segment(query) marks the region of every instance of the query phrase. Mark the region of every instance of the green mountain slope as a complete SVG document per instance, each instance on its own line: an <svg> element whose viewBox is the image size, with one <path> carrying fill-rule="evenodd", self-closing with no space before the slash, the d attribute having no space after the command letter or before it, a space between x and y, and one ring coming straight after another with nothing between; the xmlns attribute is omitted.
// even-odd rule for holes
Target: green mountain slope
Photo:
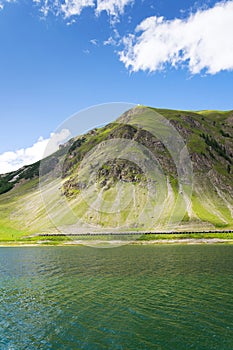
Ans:
<svg viewBox="0 0 233 350"><path fill-rule="evenodd" d="M117 231L191 231L233 229L233 184L232 180L233 164L233 112L205 111L197 112L156 109L139 106L122 115L114 122L102 128L93 130L70 141L61 147L56 153L44 160L11 173L0 176L0 239L14 239L30 233L45 232L63 232L67 233Z"/></svg>

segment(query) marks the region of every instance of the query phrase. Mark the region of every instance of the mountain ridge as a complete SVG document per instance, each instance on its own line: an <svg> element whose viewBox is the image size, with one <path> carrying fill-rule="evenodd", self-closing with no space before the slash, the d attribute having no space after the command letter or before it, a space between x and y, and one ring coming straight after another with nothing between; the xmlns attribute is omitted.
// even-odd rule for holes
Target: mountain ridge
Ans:
<svg viewBox="0 0 233 350"><path fill-rule="evenodd" d="M169 228L169 225L176 230L195 229L233 229L233 188L232 184L233 144L233 111L178 111L166 109L155 109L151 107L139 106L126 112L115 121L101 128L91 130L86 134L72 139L55 153L46 159L7 174L0 175L0 236L12 229L16 236L23 233L65 231L64 222L72 226L66 211L62 217L58 204L51 223L48 217L44 203L39 198L41 194L38 186L40 169L43 162L42 178L46 172L48 178L58 171L59 167L62 163L60 186L65 199L72 208L73 214L89 224L82 230L94 228L98 231L109 229L158 230ZM182 190L178 182L179 178L186 165L183 160L183 168L177 174L177 165L169 145L164 145L167 131L161 123L156 129L149 124L153 122L154 113L167 120L170 128L176 128L172 132L178 132L188 151L192 166L193 178L193 190L185 189L184 182ZM142 209L148 199L144 193L146 181L143 174L138 168L145 166L143 158L147 152L152 158L156 157L156 177L150 169L152 175L151 182L157 183L158 189L157 198L164 206L160 216L155 220L151 208ZM96 159L101 165L100 151L101 145L110 144L108 151L112 156L112 162L108 159L100 166L94 190L85 198L86 202L81 197L82 192L95 185L86 183L87 178L86 174L88 166ZM131 147L131 160L122 160L114 163L114 148L118 139L127 147ZM108 207L110 202L114 208L114 200L120 195L116 188L119 181L123 192L120 200L128 202L128 210L121 204L121 215L113 215ZM100 207L93 210L87 207L95 197L96 188L104 199L102 204L98 203ZM140 145L140 166L133 164L136 158L136 148ZM47 207L54 206L59 199L55 196L48 199ZM149 198L150 206L158 205L151 194ZM130 198L130 190L134 195L134 205ZM137 210L141 213L142 218L138 218ZM85 158L89 159L89 164L85 163ZM181 207L184 213L178 213ZM154 219L154 226L150 226ZM100 210L101 214L95 212Z"/></svg>

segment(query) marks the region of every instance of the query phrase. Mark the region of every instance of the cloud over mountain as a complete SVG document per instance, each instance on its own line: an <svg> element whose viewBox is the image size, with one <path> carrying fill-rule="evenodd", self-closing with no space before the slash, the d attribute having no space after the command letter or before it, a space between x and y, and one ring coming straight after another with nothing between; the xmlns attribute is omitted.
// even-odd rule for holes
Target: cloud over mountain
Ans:
<svg viewBox="0 0 233 350"><path fill-rule="evenodd" d="M25 165L31 164L43 158L46 149L46 156L55 152L58 148L60 144L67 140L70 135L69 130L64 129L57 133L51 133L50 138L45 139L41 136L31 147L19 149L15 151L8 151L0 154L0 174L2 174L16 170L20 168Z"/></svg>

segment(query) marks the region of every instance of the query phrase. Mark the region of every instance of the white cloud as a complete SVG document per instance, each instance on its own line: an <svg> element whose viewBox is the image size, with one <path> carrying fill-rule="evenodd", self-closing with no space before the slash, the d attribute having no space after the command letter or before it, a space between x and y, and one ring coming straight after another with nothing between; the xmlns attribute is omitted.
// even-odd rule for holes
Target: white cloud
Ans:
<svg viewBox="0 0 233 350"><path fill-rule="evenodd" d="M134 0L74 0L54 0L56 1L50 0L32 0L40 9L40 11L45 18L49 13L51 13L57 16L61 15L64 19L68 19L74 16L79 16L84 8L91 7L95 8L95 11L97 15L104 11L116 21L120 15L122 15L126 6L134 3ZM70 21L69 24L73 24Z"/></svg>
<svg viewBox="0 0 233 350"><path fill-rule="evenodd" d="M43 158L45 154L46 149L46 156L54 152L58 149L59 145L60 144L67 140L70 135L70 131L66 129L62 129L60 133L52 133L48 139L44 139L43 137L40 137L37 142L30 147L23 149L24 148L14 151L10 151L0 154L0 174L2 174L19 169L22 166L31 164Z"/></svg>
<svg viewBox="0 0 233 350"><path fill-rule="evenodd" d="M80 15L80 14L85 7L93 7L94 5L94 1L92 0L65 0L64 4L61 4L60 8L62 13L63 13L65 19L71 17L71 16Z"/></svg>
<svg viewBox="0 0 233 350"><path fill-rule="evenodd" d="M48 142L45 150L43 154L43 157L47 156L51 154L57 150L60 144L61 144L68 140L68 139L71 135L71 132L67 129L63 129L58 133L51 133L50 137L48 140Z"/></svg>
<svg viewBox="0 0 233 350"><path fill-rule="evenodd" d="M5 4L10 3L14 3L17 1L15 0L0 0L0 10L3 10L5 5Z"/></svg>
<svg viewBox="0 0 233 350"><path fill-rule="evenodd" d="M233 29L233 1L222 1L212 8L196 12L197 13L191 15L185 20L177 19L171 20L167 20L162 17L150 17L146 19L137 26L134 34L130 34L123 39L124 49L120 54L120 60L132 71L147 70L151 72L164 69L167 64L176 67L186 64L193 75L199 73L203 70L210 74L215 74L223 70L233 70L233 41L232 37Z"/></svg>
<svg viewBox="0 0 233 350"><path fill-rule="evenodd" d="M110 36L107 40L106 39L103 43L104 46L109 45L115 46L119 46L121 41L120 39L120 35L117 29L115 27L113 31L113 36Z"/></svg>
<svg viewBox="0 0 233 350"><path fill-rule="evenodd" d="M96 6L94 0L67 0L63 1L59 0L32 0L39 8L40 11L44 17L47 17L49 13L51 13L56 16L57 16L61 15L64 19L68 19L71 17L75 16L79 16L84 8L88 7L92 7ZM70 25L74 23L74 21L70 21L68 24Z"/></svg>
<svg viewBox="0 0 233 350"><path fill-rule="evenodd" d="M118 16L123 14L124 12L125 7L129 5L134 3L134 0L97 0L97 2L96 13L98 14L104 11L105 11L111 16L118 18Z"/></svg>
<svg viewBox="0 0 233 350"><path fill-rule="evenodd" d="M90 42L92 45L98 46L98 40L96 39L91 39Z"/></svg>
<svg viewBox="0 0 233 350"><path fill-rule="evenodd" d="M117 46L118 45L118 41L116 41L111 35L108 39L103 42L104 47L105 46L109 45L113 46Z"/></svg>

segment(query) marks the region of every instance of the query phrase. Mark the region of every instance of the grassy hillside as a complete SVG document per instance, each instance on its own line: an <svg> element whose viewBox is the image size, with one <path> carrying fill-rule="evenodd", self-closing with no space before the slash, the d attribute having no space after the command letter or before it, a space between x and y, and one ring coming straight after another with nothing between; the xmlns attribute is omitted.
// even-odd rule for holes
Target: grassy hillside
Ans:
<svg viewBox="0 0 233 350"><path fill-rule="evenodd" d="M18 239L29 234L44 232L58 232L73 233L85 231L91 232L118 231L179 231L224 230L233 229L233 185L232 181L233 163L233 112L205 111L192 112L150 108L140 106L125 113L114 122L102 128L93 130L70 141L57 152L45 160L23 168L11 173L0 176L0 240ZM39 172L41 176L41 188L39 188Z"/></svg>

